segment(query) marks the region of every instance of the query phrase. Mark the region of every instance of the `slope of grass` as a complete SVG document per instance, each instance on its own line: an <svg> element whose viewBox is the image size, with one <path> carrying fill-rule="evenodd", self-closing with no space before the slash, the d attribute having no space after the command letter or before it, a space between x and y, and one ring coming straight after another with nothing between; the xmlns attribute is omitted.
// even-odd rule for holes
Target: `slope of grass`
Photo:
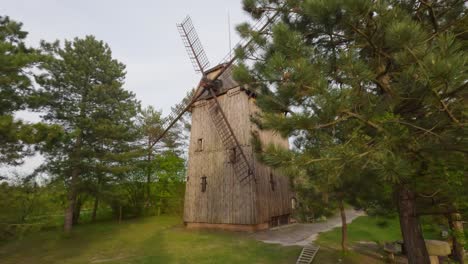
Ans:
<svg viewBox="0 0 468 264"><path fill-rule="evenodd" d="M401 239L400 226L397 218L385 218L377 217L361 216L348 225L348 243L352 244L352 243L360 241L371 241L379 243L393 241ZM322 233L318 236L317 243L324 245L339 245L341 242L341 226L330 231Z"/></svg>
<svg viewBox="0 0 468 264"><path fill-rule="evenodd" d="M401 238L398 220L394 219L381 218L365 216L360 216L348 225L348 245L350 249L346 254L342 254L341 247L341 227L335 228L327 232L320 233L316 241L321 247L316 259L317 263L337 263L358 264L362 263L373 264L381 264L386 263L385 259L385 255L377 246L368 248L361 249L367 246L359 246L359 250L354 248L355 243L361 241L370 241L380 243L387 241L394 241Z"/></svg>
<svg viewBox="0 0 468 264"><path fill-rule="evenodd" d="M370 241L379 243L396 241L402 239L398 217L389 218L365 216L361 216L348 225L348 243L352 244L352 243L360 241ZM318 238L318 244L339 244L341 241L341 227L339 227L327 232L320 234ZM440 229L434 224L427 223L422 225L423 234L426 239L441 239L440 234Z"/></svg>
<svg viewBox="0 0 468 264"><path fill-rule="evenodd" d="M401 240L401 232L398 218L385 218L379 217L361 216L348 225L348 245L350 249L344 256L341 251L341 227L335 228L327 232L320 233L316 243L322 246L316 259L317 263L345 263L354 264L363 263L374 264L387 263L385 260L386 255L381 249L379 245L371 246L364 244L357 244L357 242L368 241L375 242L381 245L386 242ZM435 224L426 223L422 225L423 232L426 239L441 239L440 235L440 231Z"/></svg>
<svg viewBox="0 0 468 264"><path fill-rule="evenodd" d="M235 263L294 263L301 249L300 247L286 247L261 243L248 238L244 234L218 231L199 231L187 230L183 227L179 218L170 216L163 216L125 221L120 224L112 222L104 222L77 226L70 237L64 237L59 229L35 233L20 240L13 241L0 246L0 257L1 263L93 263Z"/></svg>

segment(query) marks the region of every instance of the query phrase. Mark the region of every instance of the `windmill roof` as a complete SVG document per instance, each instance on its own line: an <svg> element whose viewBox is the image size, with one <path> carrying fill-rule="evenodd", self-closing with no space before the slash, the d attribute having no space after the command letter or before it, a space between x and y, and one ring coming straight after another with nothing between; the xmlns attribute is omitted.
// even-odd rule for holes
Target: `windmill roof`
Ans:
<svg viewBox="0 0 468 264"><path fill-rule="evenodd" d="M233 78L232 73L232 65L231 65L217 78L222 81L222 85L220 89L218 90L217 95L220 95L225 93L229 90L236 88L240 86ZM224 67L224 64L220 64L206 71L207 76L208 75ZM199 98L197 101L200 100L204 100L210 98L211 96L208 91L205 91Z"/></svg>

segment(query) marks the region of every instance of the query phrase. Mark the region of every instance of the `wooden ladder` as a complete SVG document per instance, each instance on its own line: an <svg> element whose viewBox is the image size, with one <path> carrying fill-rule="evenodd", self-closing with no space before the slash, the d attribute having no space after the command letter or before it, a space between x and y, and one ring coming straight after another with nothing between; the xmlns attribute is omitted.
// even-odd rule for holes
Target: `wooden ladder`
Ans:
<svg viewBox="0 0 468 264"><path fill-rule="evenodd" d="M230 151L230 160L235 172L241 183L245 184L249 183L251 179L255 179L249 162L246 157L225 116L215 96L210 104L208 109L210 116L217 131L225 148Z"/></svg>
<svg viewBox="0 0 468 264"><path fill-rule="evenodd" d="M321 246L317 246L310 244L311 245L306 245L303 249L300 255L297 260L296 264L309 264L312 262L320 247Z"/></svg>

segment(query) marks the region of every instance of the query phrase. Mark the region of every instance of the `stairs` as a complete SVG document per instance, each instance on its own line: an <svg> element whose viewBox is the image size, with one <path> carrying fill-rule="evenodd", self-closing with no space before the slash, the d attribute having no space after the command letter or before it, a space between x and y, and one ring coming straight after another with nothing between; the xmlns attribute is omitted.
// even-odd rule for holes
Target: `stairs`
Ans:
<svg viewBox="0 0 468 264"><path fill-rule="evenodd" d="M303 249L300 255L297 260L296 264L309 264L312 262L320 247L310 244L311 245L306 245Z"/></svg>
<svg viewBox="0 0 468 264"><path fill-rule="evenodd" d="M220 137L225 149L229 150L229 160L232 165L237 176L242 184L247 184L253 179L255 180L251 167L242 149L225 117L216 100L218 100L215 97L210 103L208 110L211 118Z"/></svg>

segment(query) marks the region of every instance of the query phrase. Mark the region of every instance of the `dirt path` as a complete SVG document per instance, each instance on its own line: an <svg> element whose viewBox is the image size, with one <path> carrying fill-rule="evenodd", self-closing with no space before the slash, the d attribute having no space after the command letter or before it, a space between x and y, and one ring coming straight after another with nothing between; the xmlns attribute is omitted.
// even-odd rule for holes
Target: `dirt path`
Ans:
<svg viewBox="0 0 468 264"><path fill-rule="evenodd" d="M252 234L253 238L268 243L275 243L287 246L293 245L304 246L314 241L319 233L328 231L336 227L341 227L341 219L339 213L324 222L314 223L300 223L287 226L274 230L266 230ZM359 216L364 215L364 212L351 209L346 209L347 223L349 223Z"/></svg>

